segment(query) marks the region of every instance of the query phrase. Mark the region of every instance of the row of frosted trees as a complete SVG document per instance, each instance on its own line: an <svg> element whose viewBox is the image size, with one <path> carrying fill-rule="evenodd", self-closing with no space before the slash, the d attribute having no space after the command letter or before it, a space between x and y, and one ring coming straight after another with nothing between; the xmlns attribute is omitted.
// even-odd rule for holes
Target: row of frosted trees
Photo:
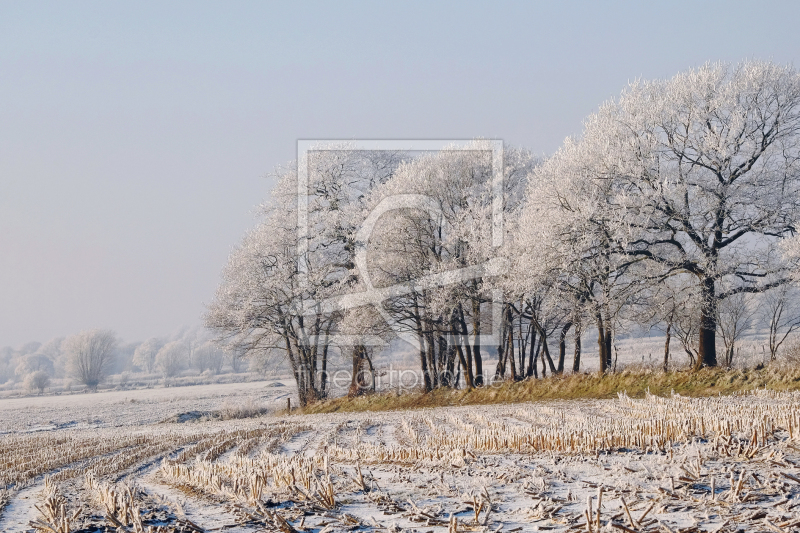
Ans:
<svg viewBox="0 0 800 533"><path fill-rule="evenodd" d="M772 357L797 323L792 292L800 249L795 235L800 214L800 78L794 69L755 61L734 66L709 64L667 80L636 82L585 120L582 136L568 139L553 156L540 161L525 150L504 147L500 162L496 143L483 140L426 153L362 149L348 144L318 147L300 162L303 180L298 188L298 162L280 171L260 223L232 253L205 324L217 332L220 341L250 354L278 353L286 358L296 379L302 405L328 394L328 365L334 352L352 359L353 394L370 385L362 381L376 347L398 338L414 344L426 390L449 386L479 387L494 377L517 379L580 369L583 333L596 331L600 372L609 370L613 335L632 324L660 328L666 333L665 367L668 361L670 337L677 337L696 367L729 364L754 297L766 311ZM567 362L567 339L575 349Z"/></svg>
<svg viewBox="0 0 800 533"><path fill-rule="evenodd" d="M223 364L228 363L232 372L241 372L245 367L244 354L234 351L226 353L204 336L188 331L173 340L162 338L152 338L140 343L122 343L115 333L109 330L89 330L64 338L56 338L46 343L30 342L16 350L10 347L0 348L0 385L13 386L21 379L26 388L41 392L50 385L51 379L73 379L94 390L111 374L137 371L162 374L166 378L176 376L188 367L200 372L219 374L223 369ZM258 360L251 360L251 369L258 370Z"/></svg>

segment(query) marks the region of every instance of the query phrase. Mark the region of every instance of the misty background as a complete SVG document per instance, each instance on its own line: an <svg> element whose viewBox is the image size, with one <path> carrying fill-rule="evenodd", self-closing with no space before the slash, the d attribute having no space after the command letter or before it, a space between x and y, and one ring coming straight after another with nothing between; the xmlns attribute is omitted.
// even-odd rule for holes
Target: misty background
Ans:
<svg viewBox="0 0 800 533"><path fill-rule="evenodd" d="M296 139L497 138L545 155L553 152L567 135L580 133L582 119L635 78L664 78L710 60L736 62L750 57L792 64L800 48L800 4L789 2L676 2L651 6L630 2L583 3L507 2L299 3L253 2L0 2L0 346L15 346L67 336L89 328L111 328L127 342L172 335L199 326L205 303L211 300L229 252L255 220L256 207L269 194L271 169L296 157Z"/></svg>

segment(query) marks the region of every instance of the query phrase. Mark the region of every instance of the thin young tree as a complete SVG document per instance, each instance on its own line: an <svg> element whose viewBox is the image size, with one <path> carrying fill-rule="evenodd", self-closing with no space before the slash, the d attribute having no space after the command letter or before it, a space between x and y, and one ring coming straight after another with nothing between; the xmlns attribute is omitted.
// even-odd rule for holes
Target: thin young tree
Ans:
<svg viewBox="0 0 800 533"><path fill-rule="evenodd" d="M67 338L64 342L63 349L67 355L72 375L91 390L96 390L98 386L106 376L111 364L118 341L114 331L98 329L85 331Z"/></svg>
<svg viewBox="0 0 800 533"><path fill-rule="evenodd" d="M756 310L751 295L746 293L737 293L718 303L717 308L717 321L719 334L724 345L723 364L728 368L732 367L736 351L736 343L751 326Z"/></svg>
<svg viewBox="0 0 800 533"><path fill-rule="evenodd" d="M761 299L762 318L768 326L769 334L768 338L770 355L770 361L775 361L779 350L789 336L800 328L800 296L796 287L792 285L787 284L766 292Z"/></svg>

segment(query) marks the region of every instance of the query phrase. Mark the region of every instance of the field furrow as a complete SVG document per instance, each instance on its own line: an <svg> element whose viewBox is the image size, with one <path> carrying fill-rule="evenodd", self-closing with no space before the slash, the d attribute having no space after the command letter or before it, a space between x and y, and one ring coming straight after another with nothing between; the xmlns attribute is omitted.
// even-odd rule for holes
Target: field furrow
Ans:
<svg viewBox="0 0 800 533"><path fill-rule="evenodd" d="M118 428L61 429L5 435L0 442L1 471L12 497L0 516L0 531L31 531L30 522L51 523L46 510L64 504L63 516L74 517L72 531L215 531L248 532L266 530L315 533L359 530L449 533L469 531L601 531L672 532L800 531L800 394L760 391L736 396L692 399L679 396L611 400L439 408L408 412L327 414L161 423Z"/></svg>

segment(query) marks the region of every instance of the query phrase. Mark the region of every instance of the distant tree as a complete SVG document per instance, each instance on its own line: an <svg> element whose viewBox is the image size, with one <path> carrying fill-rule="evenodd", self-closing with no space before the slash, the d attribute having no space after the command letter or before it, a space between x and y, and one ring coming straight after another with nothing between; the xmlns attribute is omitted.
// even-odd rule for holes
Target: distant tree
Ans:
<svg viewBox="0 0 800 533"><path fill-rule="evenodd" d="M66 373L67 362L62 347L64 337L56 337L41 346L36 353L43 355L50 359L53 363L53 370L50 377L64 377Z"/></svg>
<svg viewBox="0 0 800 533"><path fill-rule="evenodd" d="M164 344L159 338L150 338L139 345L134 352L132 362L141 369L148 373L154 372L156 368L156 356Z"/></svg>
<svg viewBox="0 0 800 533"><path fill-rule="evenodd" d="M45 388L49 386L50 382L50 377L44 370L38 370L27 375L24 381L25 388L31 391L38 391L38 394L43 393Z"/></svg>
<svg viewBox="0 0 800 533"><path fill-rule="evenodd" d="M16 352L10 347L0 348L0 382L3 383L14 377L14 367L12 363Z"/></svg>
<svg viewBox="0 0 800 533"><path fill-rule="evenodd" d="M189 348L183 341L173 341L163 346L158 352L155 359L156 367L161 371L165 378L173 377L179 373L185 366L189 357Z"/></svg>
<svg viewBox="0 0 800 533"><path fill-rule="evenodd" d="M190 348L189 361L189 366L193 368L202 373L207 369L206 353L204 349L203 351L200 346L193 346Z"/></svg>
<svg viewBox="0 0 800 533"><path fill-rule="evenodd" d="M191 354L191 365L201 372L209 370L215 374L219 374L224 361L225 354L217 346L210 342L203 343L203 345L193 348Z"/></svg>
<svg viewBox="0 0 800 533"><path fill-rule="evenodd" d="M132 343L128 343L120 344L115 351L114 363L113 366L112 373L121 373L131 368L133 364L133 356L135 353L135 349L138 347L139 343Z"/></svg>
<svg viewBox="0 0 800 533"><path fill-rule="evenodd" d="M98 330L94 329L82 332L66 339L63 348L67 355L71 372L75 378L92 390L96 390L98 385L104 379L113 360L114 352L118 342L115 333L109 330Z"/></svg>
<svg viewBox="0 0 800 533"><path fill-rule="evenodd" d="M777 352L789 335L800 328L800 304L796 287L788 284L764 293L762 304L763 317L769 326L769 340L770 360L775 361L777 357Z"/></svg>
<svg viewBox="0 0 800 533"><path fill-rule="evenodd" d="M19 376L26 376L38 371L43 371L49 375L53 375L54 369L54 365L52 360L46 356L40 353L30 353L21 357L15 369L15 374Z"/></svg>
<svg viewBox="0 0 800 533"><path fill-rule="evenodd" d="M24 355L36 352L42 345L41 343L36 341L25 343L19 351L19 355Z"/></svg>
<svg viewBox="0 0 800 533"><path fill-rule="evenodd" d="M717 308L717 327L725 349L723 362L726 367L732 367L735 350L735 343L743 334L747 330L751 327L753 318L756 310L752 304L752 295L744 293L737 293L718 303Z"/></svg>
<svg viewBox="0 0 800 533"><path fill-rule="evenodd" d="M219 374L221 373L224 362L225 355L223 351L216 346L209 346L208 365L208 369L212 371L215 374Z"/></svg>
<svg viewBox="0 0 800 533"><path fill-rule="evenodd" d="M268 376L278 368L278 363L280 360L280 354L276 351L267 351L263 350L258 352L253 353L249 358L248 370L263 376Z"/></svg>
<svg viewBox="0 0 800 533"><path fill-rule="evenodd" d="M634 322L647 330L654 328L665 333L664 354L662 368L665 373L670 368L671 348L672 341L676 340L688 347L691 361L695 361L694 348L695 340L688 338L684 339L679 328L681 324L687 325L692 322L685 320L697 314L694 309L698 304L692 300L698 299L692 280L685 276L673 276L660 283L652 285L646 295L646 303L637 307L638 316L633 317Z"/></svg>
<svg viewBox="0 0 800 533"><path fill-rule="evenodd" d="M234 373L238 373L242 371L246 360L248 357L248 352L237 346L230 346L226 352L227 359Z"/></svg>

